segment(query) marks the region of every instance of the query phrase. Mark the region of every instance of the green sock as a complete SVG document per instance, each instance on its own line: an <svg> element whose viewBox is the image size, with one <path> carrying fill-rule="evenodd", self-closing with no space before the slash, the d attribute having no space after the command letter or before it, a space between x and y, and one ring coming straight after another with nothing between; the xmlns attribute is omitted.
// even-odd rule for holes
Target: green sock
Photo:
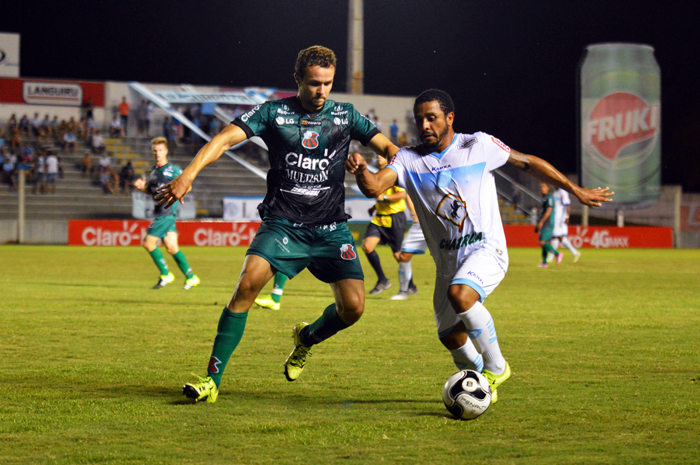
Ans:
<svg viewBox="0 0 700 465"><path fill-rule="evenodd" d="M168 274L169 272L168 268L163 255L161 251L157 247L155 249L149 252L149 253L159 270L161 275L164 276Z"/></svg>
<svg viewBox="0 0 700 465"><path fill-rule="evenodd" d="M218 388L222 376L228 362L235 349L239 343L243 335L246 323L248 312L242 313L234 313L224 308L218 324L217 333L214 343L208 367L208 374L215 382Z"/></svg>
<svg viewBox="0 0 700 465"><path fill-rule="evenodd" d="M336 304L334 303L327 307L319 318L311 324L302 330L300 337L302 342L305 346L310 347L327 339L334 335L339 331L350 327L342 321L336 311Z"/></svg>
<svg viewBox="0 0 700 465"><path fill-rule="evenodd" d="M279 303L283 294L284 287L288 279L286 275L280 272L277 272L274 278L274 283L272 292L271 297L273 301Z"/></svg>
<svg viewBox="0 0 700 465"><path fill-rule="evenodd" d="M545 242L543 246L542 247L542 252L543 262L541 262L547 264L547 255L550 253L556 256L560 255L559 254L551 245L550 243Z"/></svg>
<svg viewBox="0 0 700 465"><path fill-rule="evenodd" d="M194 275L183 252L179 250L173 257L177 264L179 268L185 275L188 280Z"/></svg>

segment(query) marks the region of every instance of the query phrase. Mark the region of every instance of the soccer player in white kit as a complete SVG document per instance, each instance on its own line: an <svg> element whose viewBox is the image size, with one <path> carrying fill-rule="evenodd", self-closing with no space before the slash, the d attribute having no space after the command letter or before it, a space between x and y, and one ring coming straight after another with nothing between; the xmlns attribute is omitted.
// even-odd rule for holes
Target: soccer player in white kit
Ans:
<svg viewBox="0 0 700 465"><path fill-rule="evenodd" d="M413 202L429 248L436 264L436 281L433 302L439 340L451 353L458 368L478 369L483 362L482 374L488 379L492 389L492 403L497 401L497 388L510 377L511 369L500 351L494 320L483 302L504 278L508 267L508 252L499 210L495 181L492 171L508 163L541 180L566 189L586 205L597 206L612 199L608 188L584 189L574 184L543 159L515 151L493 136L480 132L473 134L457 134L453 129L455 114L451 97L443 91L432 89L419 94L414 104L414 116L422 144L416 147L403 147L391 160L387 167L374 174L367 170L367 163L359 153L352 154L346 164L347 170L356 176L358 186L367 197L374 197L395 184L405 188Z"/></svg>
<svg viewBox="0 0 700 465"><path fill-rule="evenodd" d="M568 225L571 208L571 203L569 193L560 188L553 193L554 201L554 226L551 244L556 251L560 243L566 247L574 255L574 263L579 261L581 254L573 245L568 238Z"/></svg>

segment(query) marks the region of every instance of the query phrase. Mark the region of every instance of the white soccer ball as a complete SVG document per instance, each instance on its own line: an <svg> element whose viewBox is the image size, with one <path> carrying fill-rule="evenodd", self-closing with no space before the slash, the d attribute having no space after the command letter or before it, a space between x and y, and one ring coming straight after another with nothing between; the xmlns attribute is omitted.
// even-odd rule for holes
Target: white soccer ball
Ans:
<svg viewBox="0 0 700 465"><path fill-rule="evenodd" d="M462 370L449 377L444 386L442 393L443 400L447 409L456 419L467 420L475 419L486 411L489 407L491 403L491 389L488 380L481 374L473 370Z"/></svg>

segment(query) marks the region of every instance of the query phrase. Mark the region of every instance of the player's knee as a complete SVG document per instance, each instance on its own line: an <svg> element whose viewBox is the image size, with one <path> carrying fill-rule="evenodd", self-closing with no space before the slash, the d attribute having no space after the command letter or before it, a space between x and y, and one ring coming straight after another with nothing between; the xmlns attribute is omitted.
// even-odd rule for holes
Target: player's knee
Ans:
<svg viewBox="0 0 700 465"><path fill-rule="evenodd" d="M469 286L463 285L451 285L448 291L448 299L457 313L462 313L472 308L472 307L480 298L479 294Z"/></svg>
<svg viewBox="0 0 700 465"><path fill-rule="evenodd" d="M410 261L412 257L411 253L402 252L398 252L396 256L397 261L402 263L406 263Z"/></svg>
<svg viewBox="0 0 700 465"><path fill-rule="evenodd" d="M363 242L362 246L362 250L367 254L369 254L373 252L374 251L374 247L369 246L369 245L364 242Z"/></svg>
<svg viewBox="0 0 700 465"><path fill-rule="evenodd" d="M352 296L348 296L341 302L337 302L337 310L340 317L346 324L351 325L358 321L364 313L364 295L360 294L353 294Z"/></svg>

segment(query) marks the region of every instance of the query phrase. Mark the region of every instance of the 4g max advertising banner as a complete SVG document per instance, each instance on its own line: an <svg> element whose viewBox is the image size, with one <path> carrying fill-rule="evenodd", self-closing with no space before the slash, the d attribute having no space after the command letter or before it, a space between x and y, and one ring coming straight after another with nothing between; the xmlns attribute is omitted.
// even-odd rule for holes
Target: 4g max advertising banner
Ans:
<svg viewBox="0 0 700 465"><path fill-rule="evenodd" d="M70 220L68 224L68 245L97 246L140 246L150 222L145 220ZM249 246L259 227L259 222L200 221L199 221L178 221L179 245L212 246Z"/></svg>
<svg viewBox="0 0 700 465"><path fill-rule="evenodd" d="M598 227L568 226L568 237L575 248L605 248L673 248L673 229L669 227ZM534 231L534 226L506 225L504 227L508 247L538 247L538 236Z"/></svg>

